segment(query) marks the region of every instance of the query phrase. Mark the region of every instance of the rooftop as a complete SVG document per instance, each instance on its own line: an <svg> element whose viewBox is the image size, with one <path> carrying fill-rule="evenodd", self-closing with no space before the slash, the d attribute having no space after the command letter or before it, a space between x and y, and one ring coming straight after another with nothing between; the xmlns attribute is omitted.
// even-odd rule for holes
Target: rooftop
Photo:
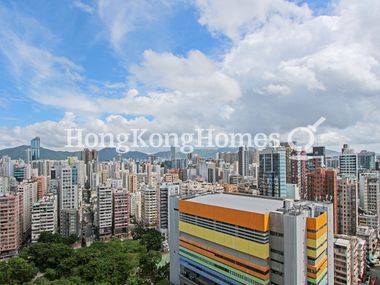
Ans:
<svg viewBox="0 0 380 285"><path fill-rule="evenodd" d="M235 209L243 211L250 211L260 213L268 213L271 211L276 210L283 207L283 199L278 199L265 197L246 195L238 194L234 194L218 193L216 194L209 194L201 195L188 199L189 201L216 206L227 208Z"/></svg>

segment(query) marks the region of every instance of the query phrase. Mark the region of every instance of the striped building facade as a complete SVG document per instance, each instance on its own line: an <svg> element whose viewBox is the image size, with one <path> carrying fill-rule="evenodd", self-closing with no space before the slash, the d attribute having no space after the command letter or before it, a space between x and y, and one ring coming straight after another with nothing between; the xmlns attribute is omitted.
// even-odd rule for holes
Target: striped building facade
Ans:
<svg viewBox="0 0 380 285"><path fill-rule="evenodd" d="M328 261L329 250L333 251L333 237L331 237L331 248L328 249L328 234L332 234L332 228L328 230L328 215L332 215L332 205L318 204L294 203L286 200L231 194L208 194L186 199L179 199L171 216L170 227L176 227L177 234L172 235L170 240L171 258L171 280L173 284L278 284L333 284L333 276L326 274L334 271Z"/></svg>

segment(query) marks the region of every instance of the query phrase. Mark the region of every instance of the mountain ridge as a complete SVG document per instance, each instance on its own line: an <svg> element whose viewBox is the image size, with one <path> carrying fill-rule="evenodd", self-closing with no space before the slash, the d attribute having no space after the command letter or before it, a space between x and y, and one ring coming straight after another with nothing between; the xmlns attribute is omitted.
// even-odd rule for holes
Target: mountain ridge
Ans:
<svg viewBox="0 0 380 285"><path fill-rule="evenodd" d="M70 151L52 150L47 148L41 147L40 149L41 159L60 160L64 160L72 156L80 158L81 154L81 151ZM161 159L165 159L170 160L171 156L171 151L170 150L166 151L162 151L150 154L144 152L138 151L130 151L121 155L124 159L147 160L150 156L154 156ZM14 147L10 148L7 148L0 150L0 157L5 155L10 156L14 160L21 159L25 160L26 156L26 150L31 147L26 145L22 145ZM193 154L197 154L202 157L209 158L214 158L217 152L237 152L237 148L215 148L211 149L194 149ZM117 157L119 154L117 153L115 148L104 148L98 151L99 159L101 161L107 161ZM336 156L340 153L335 151L330 150L326 150L326 154L330 156ZM185 158L186 154L176 151L176 158Z"/></svg>

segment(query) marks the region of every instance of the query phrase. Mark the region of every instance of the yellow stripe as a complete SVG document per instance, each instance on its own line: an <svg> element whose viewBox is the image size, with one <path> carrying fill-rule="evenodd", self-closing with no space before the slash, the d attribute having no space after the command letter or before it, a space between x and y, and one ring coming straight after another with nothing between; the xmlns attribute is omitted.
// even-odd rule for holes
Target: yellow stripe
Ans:
<svg viewBox="0 0 380 285"><path fill-rule="evenodd" d="M327 249L327 243L325 243L325 244L316 250L308 249L307 251L307 255L310 257L314 258L314 259L318 257L323 251Z"/></svg>
<svg viewBox="0 0 380 285"><path fill-rule="evenodd" d="M269 258L269 243L263 244L247 240L222 233L212 230L204 228L184 222L180 221L179 224L179 231L190 234L201 238L221 245L229 248L255 256L259 258L265 259Z"/></svg>
<svg viewBox="0 0 380 285"><path fill-rule="evenodd" d="M323 234L320 238L316 239L312 239L308 238L307 241L307 246L310 247L317 248L327 240L327 233Z"/></svg>

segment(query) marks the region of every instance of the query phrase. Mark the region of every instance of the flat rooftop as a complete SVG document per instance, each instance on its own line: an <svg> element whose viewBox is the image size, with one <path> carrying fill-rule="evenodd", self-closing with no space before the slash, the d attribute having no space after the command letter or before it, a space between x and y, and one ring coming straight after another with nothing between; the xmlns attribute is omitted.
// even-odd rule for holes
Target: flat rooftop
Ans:
<svg viewBox="0 0 380 285"><path fill-rule="evenodd" d="M222 207L226 208L235 209L243 211L247 211L259 213L268 213L283 207L283 199L269 198L262 196L257 196L234 194L229 194L219 193L217 194L206 194L190 198L186 200L203 204Z"/></svg>

